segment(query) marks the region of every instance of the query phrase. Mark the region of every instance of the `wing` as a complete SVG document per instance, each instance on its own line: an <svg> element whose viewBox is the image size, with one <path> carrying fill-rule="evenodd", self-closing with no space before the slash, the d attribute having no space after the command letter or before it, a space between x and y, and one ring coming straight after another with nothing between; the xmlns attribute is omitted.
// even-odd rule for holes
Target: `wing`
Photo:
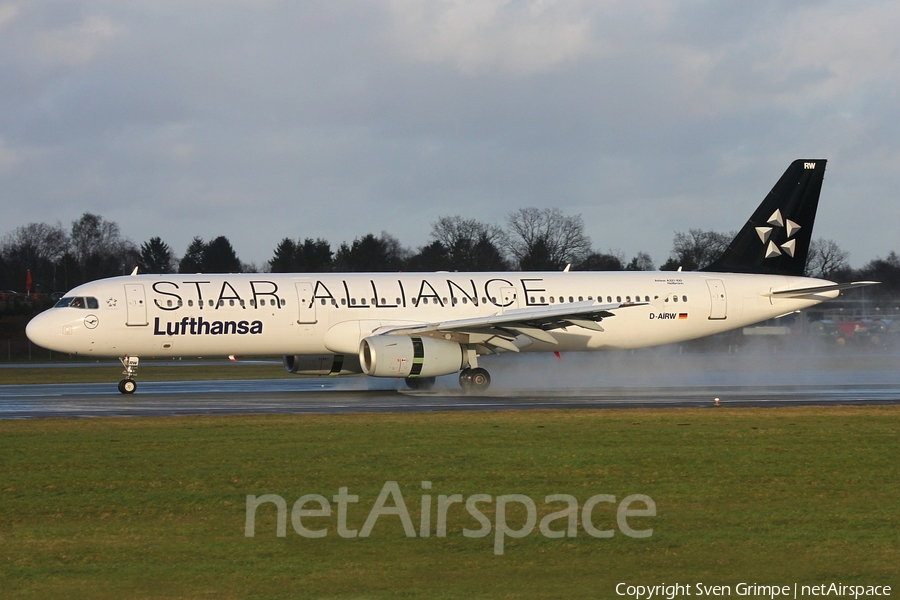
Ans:
<svg viewBox="0 0 900 600"><path fill-rule="evenodd" d="M600 332L604 331L600 323L603 319L615 316L614 311L628 307L639 306L645 303L629 303L597 304L591 301L584 301L554 306L531 307L522 309L514 309L488 316L417 325L389 326L372 332L378 335L411 335L439 337L456 341L462 344L480 346L481 353L495 352L502 350L517 352L537 340L555 346L558 342L551 332L573 326Z"/></svg>

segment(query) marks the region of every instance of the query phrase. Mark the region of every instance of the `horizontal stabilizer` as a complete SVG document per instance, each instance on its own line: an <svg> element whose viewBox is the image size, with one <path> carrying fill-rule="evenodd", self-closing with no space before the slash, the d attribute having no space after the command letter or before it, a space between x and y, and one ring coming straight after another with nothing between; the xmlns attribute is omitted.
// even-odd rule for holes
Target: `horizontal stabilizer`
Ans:
<svg viewBox="0 0 900 600"><path fill-rule="evenodd" d="M775 290L763 295L773 297L790 298L794 298L826 292L850 289L872 285L876 285L881 282L869 281L856 282L801 288L781 290Z"/></svg>

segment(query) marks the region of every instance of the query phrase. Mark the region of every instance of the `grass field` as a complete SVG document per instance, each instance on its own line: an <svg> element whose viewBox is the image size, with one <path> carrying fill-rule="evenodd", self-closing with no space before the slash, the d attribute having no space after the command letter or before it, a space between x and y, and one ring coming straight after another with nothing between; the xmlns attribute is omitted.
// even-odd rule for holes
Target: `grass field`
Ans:
<svg viewBox="0 0 900 600"><path fill-rule="evenodd" d="M893 585L896 594L900 570L900 407L559 411L45 420L0 422L0 596L31 598L196 598L611 598L617 583L828 583ZM434 536L437 500L440 495L524 494L536 501L538 520L564 506L543 502L548 494L570 494L582 505L590 496L644 494L656 502L656 516L631 517L627 523L636 529L654 529L648 539L627 538L617 527L615 504L598 503L592 516L595 526L616 531L611 539L590 537L579 522L575 538L549 539L537 530L520 539L505 538L504 555L494 554L495 535L469 539L461 531L480 527L460 503L448 509L446 538ZM303 517L304 527L328 530L322 539L302 538L291 525L290 506L304 494L319 494L331 501L342 486L360 499L348 505L347 527L360 530L386 481L397 481L416 530L420 528L421 494L432 495L430 537L406 537L399 516L380 516L369 537L348 539L337 535L337 517ZM271 503L257 509L254 537L245 537L246 497L277 493L287 501L287 536L276 537L276 508ZM506 518L512 529L524 526L525 507L510 503ZM495 523L494 503L479 505L485 516ZM566 519L555 521L551 529L565 530Z"/></svg>

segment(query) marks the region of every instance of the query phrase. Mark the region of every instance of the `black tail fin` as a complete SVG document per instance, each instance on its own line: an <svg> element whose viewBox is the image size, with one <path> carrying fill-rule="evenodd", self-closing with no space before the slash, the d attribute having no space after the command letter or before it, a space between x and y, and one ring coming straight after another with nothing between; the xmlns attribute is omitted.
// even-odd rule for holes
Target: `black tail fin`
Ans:
<svg viewBox="0 0 900 600"><path fill-rule="evenodd" d="M826 159L799 159L792 163L721 256L701 271L795 275L800 277L804 274L819 197L824 177Z"/></svg>

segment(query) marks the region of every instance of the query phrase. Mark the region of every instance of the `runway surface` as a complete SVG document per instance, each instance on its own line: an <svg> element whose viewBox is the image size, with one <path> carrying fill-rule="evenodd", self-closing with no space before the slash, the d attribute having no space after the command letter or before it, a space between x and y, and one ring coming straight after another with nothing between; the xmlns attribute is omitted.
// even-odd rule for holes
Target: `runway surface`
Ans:
<svg viewBox="0 0 900 600"><path fill-rule="evenodd" d="M848 371L730 371L718 369L711 372L667 372L661 375L636 377L618 371L605 377L604 386L576 381L571 386L530 384L516 389L495 384L484 396L465 396L457 390L454 377L440 378L434 391L410 392L400 381L363 378L331 379L288 379L159 382L140 382L137 394L126 396L117 393L115 380L108 383L30 385L0 385L0 418L204 415L387 412L424 412L435 411L675 407L714 407L714 399L719 397L721 406L764 406L900 404L900 373L896 370ZM506 378L522 386L522 377L511 378Z"/></svg>

